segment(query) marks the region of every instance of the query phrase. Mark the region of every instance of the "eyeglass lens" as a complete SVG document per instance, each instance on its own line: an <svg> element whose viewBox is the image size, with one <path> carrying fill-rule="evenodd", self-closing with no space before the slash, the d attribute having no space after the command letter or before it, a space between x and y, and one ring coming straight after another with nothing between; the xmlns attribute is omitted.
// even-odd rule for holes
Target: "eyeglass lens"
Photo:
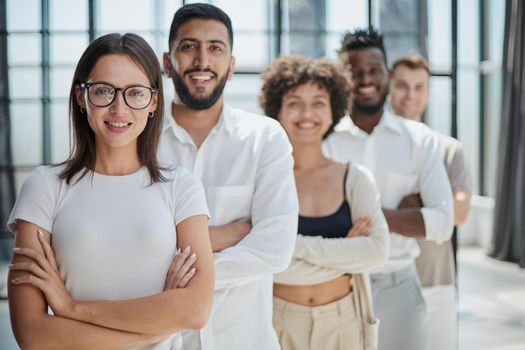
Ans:
<svg viewBox="0 0 525 350"><path fill-rule="evenodd" d="M150 89L142 86L129 86L122 91L125 103L130 107L134 109L142 109L147 107L151 101L152 93ZM104 107L110 105L115 98L117 90L120 90L109 85L101 83L95 83L90 85L88 91L90 103L98 107Z"/></svg>

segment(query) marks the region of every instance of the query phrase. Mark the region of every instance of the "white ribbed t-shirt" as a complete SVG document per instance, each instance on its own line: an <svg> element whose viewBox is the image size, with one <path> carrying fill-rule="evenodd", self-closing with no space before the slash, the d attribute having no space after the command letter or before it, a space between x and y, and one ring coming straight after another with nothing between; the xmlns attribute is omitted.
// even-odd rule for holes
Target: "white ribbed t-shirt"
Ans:
<svg viewBox="0 0 525 350"><path fill-rule="evenodd" d="M167 272L176 250L176 225L189 217L201 214L209 215L201 183L188 171L178 166L163 173L169 180L151 185L148 171L144 167L132 174L123 176L107 176L90 172L77 182L75 178L69 185L57 176L64 168L43 166L36 169L24 183L8 221L9 230L14 231L16 220L21 219L37 225L52 233L52 242L62 278L73 297L79 300L121 300L142 297L162 292ZM169 349L176 339L168 339L152 349Z"/></svg>

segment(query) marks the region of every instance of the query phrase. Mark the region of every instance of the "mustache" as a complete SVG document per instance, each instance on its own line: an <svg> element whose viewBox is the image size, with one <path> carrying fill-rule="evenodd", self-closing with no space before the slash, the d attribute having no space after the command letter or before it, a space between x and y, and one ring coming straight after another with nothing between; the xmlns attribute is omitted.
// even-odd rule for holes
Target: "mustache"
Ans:
<svg viewBox="0 0 525 350"><path fill-rule="evenodd" d="M205 72L210 73L215 77L217 77L217 73L212 70L208 68L204 69L194 68L193 69L189 69L183 72L185 76L196 72Z"/></svg>

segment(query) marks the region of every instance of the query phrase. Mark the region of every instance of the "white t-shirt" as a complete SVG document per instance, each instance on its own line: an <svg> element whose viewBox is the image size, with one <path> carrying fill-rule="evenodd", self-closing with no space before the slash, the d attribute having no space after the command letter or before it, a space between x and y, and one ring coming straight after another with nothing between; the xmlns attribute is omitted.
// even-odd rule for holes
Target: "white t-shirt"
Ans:
<svg viewBox="0 0 525 350"><path fill-rule="evenodd" d="M64 167L41 166L34 171L24 183L8 221L8 227L14 233L16 220L21 219L39 226L51 232L53 246L63 281L73 297L79 300L121 300L142 297L162 292L164 288L165 278L176 249L177 240L176 225L189 217L201 214L208 214L203 188L199 181L188 171L179 167L163 173L169 181L150 184L149 172L143 167L133 174L122 176L108 176L90 172L77 182L78 175L68 184L57 176ZM149 349L167 349L180 340L178 334Z"/></svg>

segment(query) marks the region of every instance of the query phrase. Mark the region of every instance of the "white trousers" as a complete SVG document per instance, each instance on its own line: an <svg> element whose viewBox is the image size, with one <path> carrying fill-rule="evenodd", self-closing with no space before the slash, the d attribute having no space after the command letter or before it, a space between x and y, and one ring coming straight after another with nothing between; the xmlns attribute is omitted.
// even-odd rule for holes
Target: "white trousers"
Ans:
<svg viewBox="0 0 525 350"><path fill-rule="evenodd" d="M458 334L457 303L456 290L455 285L441 285L432 287L426 287L421 290L426 304L426 316L425 321L428 339L427 350L457 350Z"/></svg>

